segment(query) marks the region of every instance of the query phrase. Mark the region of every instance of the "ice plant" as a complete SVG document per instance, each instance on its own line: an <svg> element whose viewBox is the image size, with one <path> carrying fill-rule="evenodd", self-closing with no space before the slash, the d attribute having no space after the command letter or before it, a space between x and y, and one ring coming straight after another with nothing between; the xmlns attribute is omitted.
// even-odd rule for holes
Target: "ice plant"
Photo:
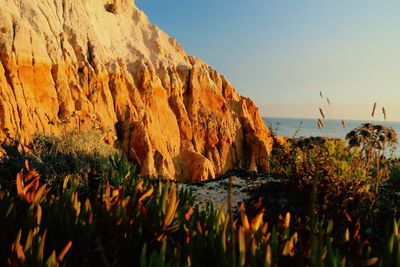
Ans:
<svg viewBox="0 0 400 267"><path fill-rule="evenodd" d="M30 204L30 203L39 201L46 189L46 185L42 185L39 189L39 183L40 175L35 169L31 169L27 160L25 162L26 171L26 175L22 169L17 175L16 180L16 184L17 192L20 198L26 202Z"/></svg>

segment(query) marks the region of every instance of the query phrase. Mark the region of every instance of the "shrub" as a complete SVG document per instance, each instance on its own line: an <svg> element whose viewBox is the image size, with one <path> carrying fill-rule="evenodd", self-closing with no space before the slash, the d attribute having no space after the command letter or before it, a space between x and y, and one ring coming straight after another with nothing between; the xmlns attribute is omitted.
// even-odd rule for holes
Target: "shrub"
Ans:
<svg viewBox="0 0 400 267"><path fill-rule="evenodd" d="M385 156L385 152L389 150L392 157L395 152L397 144L397 136L396 132L392 127L380 125L374 125L370 123L366 123L353 130L346 135L346 139L347 139L351 147L356 147L360 148L361 152L368 162L370 162L376 158L381 156Z"/></svg>
<svg viewBox="0 0 400 267"><path fill-rule="evenodd" d="M316 201L318 211L331 216L338 214L345 214L346 212L358 214L366 208L375 200L375 196L371 191L373 180L370 173L364 168L363 159L360 155L359 150L348 147L344 141L321 138L310 138L306 139L293 140L286 143L282 148L276 148L274 154L271 158L271 165L275 173L279 174L284 179L291 189L292 193L297 195L302 204L310 203L313 187L316 187Z"/></svg>
<svg viewBox="0 0 400 267"><path fill-rule="evenodd" d="M380 125L374 125L370 123L366 123L346 134L346 139L347 139L350 147L354 147L360 150L360 153L363 159L363 166L374 178L374 187L377 192L382 182L384 182L391 177L389 168L390 162L386 156L394 157L397 146L397 136L396 132L392 127Z"/></svg>
<svg viewBox="0 0 400 267"><path fill-rule="evenodd" d="M110 168L110 164L109 157L118 152L116 150L104 142L102 134L96 130L89 129L81 131L69 131L57 136L53 134L45 133L39 133L35 135L27 153L18 148L19 144L17 140L9 144L3 144L7 153L1 160L0 167L3 176L1 182L6 187L13 187L10 183L14 178L16 174L23 166L26 159L30 161L31 165L39 171L47 183L51 187L61 184L65 176L70 175L83 187L88 188L93 179L97 179L107 173Z"/></svg>
<svg viewBox="0 0 400 267"><path fill-rule="evenodd" d="M317 205L317 209L320 213L331 216L351 214L360 216L362 214L371 216L370 212L375 206L380 186L391 177L393 182L398 172L396 161L387 157L394 155L397 145L397 133L390 127L366 123L348 133L346 137L347 142L339 139L319 137L302 138L292 139L282 145L275 144L270 161L271 170L275 176L281 176L289 186L290 194L296 195L300 206L304 204L310 211L310 205Z"/></svg>

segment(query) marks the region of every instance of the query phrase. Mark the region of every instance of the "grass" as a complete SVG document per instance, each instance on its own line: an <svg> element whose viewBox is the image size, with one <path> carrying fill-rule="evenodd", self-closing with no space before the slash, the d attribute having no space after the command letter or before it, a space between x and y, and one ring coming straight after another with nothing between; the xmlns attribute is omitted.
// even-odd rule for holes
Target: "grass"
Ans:
<svg viewBox="0 0 400 267"><path fill-rule="evenodd" d="M31 166L38 170L41 174L45 183L50 187L54 187L61 184L66 176L71 176L85 191L90 189L89 183L104 176L109 169L109 157L114 155L118 151L103 141L103 136L99 131L92 129L78 131L69 131L62 133L59 137L53 134L39 133L33 137L33 141L27 151L21 150L18 140L2 144L3 148L6 152L6 156L1 159L0 164L0 180L4 188L13 188L16 174L24 167L25 160L29 160Z"/></svg>

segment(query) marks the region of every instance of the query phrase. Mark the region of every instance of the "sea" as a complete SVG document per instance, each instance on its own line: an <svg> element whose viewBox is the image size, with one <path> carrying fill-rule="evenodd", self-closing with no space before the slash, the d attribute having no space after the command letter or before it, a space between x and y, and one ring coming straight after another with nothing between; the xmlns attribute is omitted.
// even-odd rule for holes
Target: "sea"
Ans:
<svg viewBox="0 0 400 267"><path fill-rule="evenodd" d="M347 133L365 123L379 124L392 127L396 132L398 137L400 138L400 122L395 121L361 120L344 120L344 124L342 120L330 119L324 120L325 127L321 129L318 128L317 119L301 118L263 118L266 124L276 135L292 137L308 137L312 136L335 137L344 139ZM400 145L398 142L396 156L400 158Z"/></svg>

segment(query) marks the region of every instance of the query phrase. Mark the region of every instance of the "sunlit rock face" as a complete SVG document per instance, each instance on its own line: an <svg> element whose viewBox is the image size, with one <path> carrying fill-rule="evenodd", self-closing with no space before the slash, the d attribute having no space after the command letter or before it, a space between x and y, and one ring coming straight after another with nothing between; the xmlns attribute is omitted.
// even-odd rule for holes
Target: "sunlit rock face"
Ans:
<svg viewBox="0 0 400 267"><path fill-rule="evenodd" d="M260 116L257 108L251 100L240 96L224 77L199 59L187 55L177 42L148 21L147 17L130 1L126 0L37 0L33 1L17 0L0 0L0 140L18 136L23 143L28 143L36 131L58 133L70 129L97 127L104 133L107 142L120 146L127 155L139 163L142 175L197 181L213 178L235 167L241 167L261 171L267 168L267 157L271 147L271 137Z"/></svg>

